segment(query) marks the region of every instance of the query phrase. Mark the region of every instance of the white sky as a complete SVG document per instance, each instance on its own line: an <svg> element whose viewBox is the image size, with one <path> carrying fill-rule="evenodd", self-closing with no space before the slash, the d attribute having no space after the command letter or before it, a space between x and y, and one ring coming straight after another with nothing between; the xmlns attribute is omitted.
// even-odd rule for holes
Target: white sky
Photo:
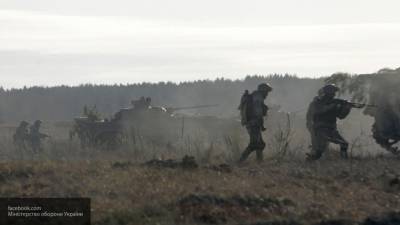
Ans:
<svg viewBox="0 0 400 225"><path fill-rule="evenodd" d="M145 0L62 0L0 0L0 85L6 88L37 85L58 85L62 84L75 85L82 83L123 83L212 79L217 77L242 78L248 74L293 73L311 77L331 74L340 71L355 73L373 72L384 67L400 68L400 16L398 12L400 1L396 0L328 0L236 0Z"/></svg>

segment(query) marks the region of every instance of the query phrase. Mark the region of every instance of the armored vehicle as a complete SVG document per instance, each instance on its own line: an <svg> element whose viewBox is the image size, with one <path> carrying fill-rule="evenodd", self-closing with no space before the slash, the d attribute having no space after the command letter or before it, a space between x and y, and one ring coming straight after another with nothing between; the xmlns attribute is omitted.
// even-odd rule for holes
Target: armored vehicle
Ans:
<svg viewBox="0 0 400 225"><path fill-rule="evenodd" d="M187 133L202 133L210 136L219 129L217 126L223 127L221 120L225 122L224 120L213 117L199 116L186 116L175 114L180 110L211 107L215 107L217 105L202 105L187 107L173 108L157 107L149 105L150 101L143 98L132 102L132 107L123 109L114 114L113 118L107 119L101 119L97 111L85 109L83 117L75 118L73 128L70 133L70 138L77 137L82 147L104 147L109 149L116 148L124 143L133 142L135 143L144 140L153 144L164 144L173 142L180 139Z"/></svg>

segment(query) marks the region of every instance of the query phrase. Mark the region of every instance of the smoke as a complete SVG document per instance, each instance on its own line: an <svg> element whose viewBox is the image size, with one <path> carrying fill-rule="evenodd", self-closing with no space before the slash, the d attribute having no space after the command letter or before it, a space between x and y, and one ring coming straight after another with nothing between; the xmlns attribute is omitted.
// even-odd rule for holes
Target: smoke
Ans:
<svg viewBox="0 0 400 225"><path fill-rule="evenodd" d="M366 115L371 116L374 120L372 127L372 134L376 142L384 148L392 152L396 152L397 148L393 146L400 140L400 68L394 70L390 69L380 69L377 73L352 76L347 74L334 74L325 81L338 84L341 88L342 93L350 95L354 101L365 102L371 105L370 107L366 107L363 113Z"/></svg>

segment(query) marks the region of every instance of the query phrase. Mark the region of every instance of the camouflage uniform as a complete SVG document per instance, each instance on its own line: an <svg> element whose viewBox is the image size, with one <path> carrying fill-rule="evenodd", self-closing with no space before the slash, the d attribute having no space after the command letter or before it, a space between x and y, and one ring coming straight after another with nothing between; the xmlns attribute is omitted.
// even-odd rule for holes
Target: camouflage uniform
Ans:
<svg viewBox="0 0 400 225"><path fill-rule="evenodd" d="M243 125L247 127L246 128L250 138L250 141L247 147L241 156L240 161L241 162L245 161L252 152L255 150L258 162L263 160L263 151L265 147L265 143L262 137L262 131L265 131L264 125L264 121L263 117L266 116L268 108L264 103L264 101L268 94L273 89L267 84L259 84L258 89L251 94L252 101L251 108L251 115L248 116L247 121L243 122L242 120Z"/></svg>
<svg viewBox="0 0 400 225"><path fill-rule="evenodd" d="M22 149L26 149L26 141L28 140L29 136L28 127L29 123L25 121L22 121L19 126L16 130L15 134L13 136L13 141L17 148Z"/></svg>
<svg viewBox="0 0 400 225"><path fill-rule="evenodd" d="M32 150L36 153L42 150L42 145L41 140L49 136L40 132L41 121L39 120L37 120L30 128L29 139L31 146Z"/></svg>
<svg viewBox="0 0 400 225"><path fill-rule="evenodd" d="M147 97L145 101L145 108L148 109L151 105L151 98L149 97Z"/></svg>
<svg viewBox="0 0 400 225"><path fill-rule="evenodd" d="M309 106L307 113L307 127L310 133L312 146L312 151L309 155L309 159L316 160L320 158L328 146L329 142L340 145L341 151L341 155L343 158L347 158L348 143L339 133L337 129L337 118L344 119L350 112L352 106L340 104L334 97L338 89L335 85L328 85L319 91L319 96L315 97Z"/></svg>

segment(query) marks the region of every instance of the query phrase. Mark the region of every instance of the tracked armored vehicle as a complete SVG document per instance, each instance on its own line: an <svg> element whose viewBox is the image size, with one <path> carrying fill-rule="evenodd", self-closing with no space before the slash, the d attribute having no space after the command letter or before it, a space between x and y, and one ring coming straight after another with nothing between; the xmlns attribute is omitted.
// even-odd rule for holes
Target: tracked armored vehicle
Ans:
<svg viewBox="0 0 400 225"><path fill-rule="evenodd" d="M202 105L187 107L173 108L157 107L151 106L149 101L143 99L132 102L132 107L120 110L111 119L101 119L94 110L84 110L84 117L75 118L73 128L70 133L71 138L77 137L82 147L103 147L109 149L117 148L122 144L134 144L145 141L152 143L154 145L164 145L175 142L183 138L187 134L206 135L210 137L215 137L221 129L228 130L232 130L239 123L236 121L207 116L189 116L175 113L180 110L214 107L217 105Z"/></svg>

